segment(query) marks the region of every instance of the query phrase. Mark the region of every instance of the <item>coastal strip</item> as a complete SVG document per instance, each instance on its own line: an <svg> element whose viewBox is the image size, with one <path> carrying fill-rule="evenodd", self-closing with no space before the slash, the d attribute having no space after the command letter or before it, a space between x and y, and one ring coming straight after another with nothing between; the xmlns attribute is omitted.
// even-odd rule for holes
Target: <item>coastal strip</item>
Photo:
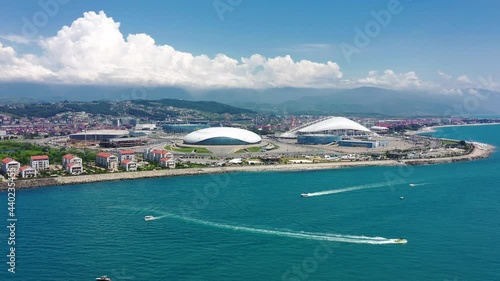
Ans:
<svg viewBox="0 0 500 281"><path fill-rule="evenodd" d="M253 165L247 166L238 166L216 167L175 169L145 171L112 173L93 175L65 176L60 177L19 180L16 181L16 189L25 189L41 187L67 185L109 181L130 180L148 178L153 178L179 176L185 176L240 172L288 171L306 171L343 168L350 167L359 167L380 166L419 165L441 164L459 162L488 158L495 149L494 146L482 144L481 146L475 144L473 151L466 155L451 157L420 159L390 160L359 161L345 162L331 162L300 164ZM4 182L0 184L0 191L6 191L8 188L8 183Z"/></svg>

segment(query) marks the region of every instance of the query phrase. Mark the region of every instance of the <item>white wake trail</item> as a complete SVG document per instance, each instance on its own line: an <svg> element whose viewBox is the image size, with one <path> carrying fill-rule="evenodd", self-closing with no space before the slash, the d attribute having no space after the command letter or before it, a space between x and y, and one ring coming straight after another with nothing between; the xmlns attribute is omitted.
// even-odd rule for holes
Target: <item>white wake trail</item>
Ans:
<svg viewBox="0 0 500 281"><path fill-rule="evenodd" d="M301 232L286 230L276 230L264 229L230 225L212 222L193 218L179 216L172 214L164 214L157 218L172 218L201 225L222 229L269 235L293 238L300 239L304 239L320 241L326 241L350 243L365 244L396 244L396 239L392 239L381 237L374 237L362 236L346 235L327 233Z"/></svg>
<svg viewBox="0 0 500 281"><path fill-rule="evenodd" d="M309 193L307 193L307 197L321 196L326 195L353 191L365 189L376 188L381 187L388 186L388 182L382 182L380 183L370 184L355 186L350 187L341 189L336 189L324 191ZM402 181L399 181L395 182L391 182L391 184L398 184L403 183Z"/></svg>

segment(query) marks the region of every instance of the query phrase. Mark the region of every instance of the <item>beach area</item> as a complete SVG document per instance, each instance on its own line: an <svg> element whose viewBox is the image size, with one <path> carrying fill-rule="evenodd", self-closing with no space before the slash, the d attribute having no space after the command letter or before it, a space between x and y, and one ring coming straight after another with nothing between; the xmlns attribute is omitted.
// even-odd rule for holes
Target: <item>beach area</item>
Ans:
<svg viewBox="0 0 500 281"><path fill-rule="evenodd" d="M345 168L352 167L360 167L381 166L422 165L441 164L476 160L486 158L488 158L495 149L495 147L487 144L475 144L471 153L464 155L451 157L420 159L388 160L358 161L337 161L316 163L259 165L233 166L217 167L193 168L127 172L121 172L93 175L64 176L48 178L24 179L26 180L17 179L14 181L16 189L26 189L51 186L69 185L109 181L132 180L136 179L151 178L213 174L243 172L304 171ZM8 187L8 183L4 182L0 184L0 191L5 191Z"/></svg>

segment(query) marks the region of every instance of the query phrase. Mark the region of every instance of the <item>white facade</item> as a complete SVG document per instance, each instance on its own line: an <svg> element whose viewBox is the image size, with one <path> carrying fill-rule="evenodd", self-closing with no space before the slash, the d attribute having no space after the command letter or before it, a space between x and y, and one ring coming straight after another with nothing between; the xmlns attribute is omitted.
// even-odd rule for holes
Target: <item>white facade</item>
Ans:
<svg viewBox="0 0 500 281"><path fill-rule="evenodd" d="M96 157L96 165L99 166L103 167L111 171L115 171L118 170L118 166L119 160L118 162L118 157L109 153L98 153Z"/></svg>
<svg viewBox="0 0 500 281"><path fill-rule="evenodd" d="M250 131L238 128L228 127L212 127L195 131L187 135L183 139L183 141L188 144L194 144L205 141L215 138L224 138L238 140L244 143L249 144L259 143L262 139L260 136Z"/></svg>
<svg viewBox="0 0 500 281"><path fill-rule="evenodd" d="M32 156L30 159L30 166L34 168L36 171L45 170L49 169L49 165L50 165L48 156Z"/></svg>
<svg viewBox="0 0 500 281"><path fill-rule="evenodd" d="M17 161L11 158L6 158L2 160L2 164L1 169L2 174L7 175L11 170L16 176L19 172L20 168L20 163Z"/></svg>
<svg viewBox="0 0 500 281"><path fill-rule="evenodd" d="M19 171L19 176L22 178L29 178L36 177L37 173L37 170L32 167L28 166L23 166Z"/></svg>

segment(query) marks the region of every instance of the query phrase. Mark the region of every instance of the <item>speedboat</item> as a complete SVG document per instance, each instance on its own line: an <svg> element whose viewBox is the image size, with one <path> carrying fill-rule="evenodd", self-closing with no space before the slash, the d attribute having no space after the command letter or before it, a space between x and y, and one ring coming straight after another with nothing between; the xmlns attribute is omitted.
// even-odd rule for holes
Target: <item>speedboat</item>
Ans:
<svg viewBox="0 0 500 281"><path fill-rule="evenodd" d="M416 186L416 184L410 183L409 186L412 187Z"/></svg>
<svg viewBox="0 0 500 281"><path fill-rule="evenodd" d="M403 200L405 198L402 196L401 195L400 200Z"/></svg>
<svg viewBox="0 0 500 281"><path fill-rule="evenodd" d="M396 239L394 241L395 243L399 243L403 244L408 242L407 239L401 238Z"/></svg>
<svg viewBox="0 0 500 281"><path fill-rule="evenodd" d="M110 281L112 280L108 277L106 276L102 276L97 278L96 277L96 281Z"/></svg>
<svg viewBox="0 0 500 281"><path fill-rule="evenodd" d="M309 196L308 193L304 193L299 196L303 197L308 197Z"/></svg>
<svg viewBox="0 0 500 281"><path fill-rule="evenodd" d="M144 219L145 221L154 220L157 218L153 216L145 216Z"/></svg>

